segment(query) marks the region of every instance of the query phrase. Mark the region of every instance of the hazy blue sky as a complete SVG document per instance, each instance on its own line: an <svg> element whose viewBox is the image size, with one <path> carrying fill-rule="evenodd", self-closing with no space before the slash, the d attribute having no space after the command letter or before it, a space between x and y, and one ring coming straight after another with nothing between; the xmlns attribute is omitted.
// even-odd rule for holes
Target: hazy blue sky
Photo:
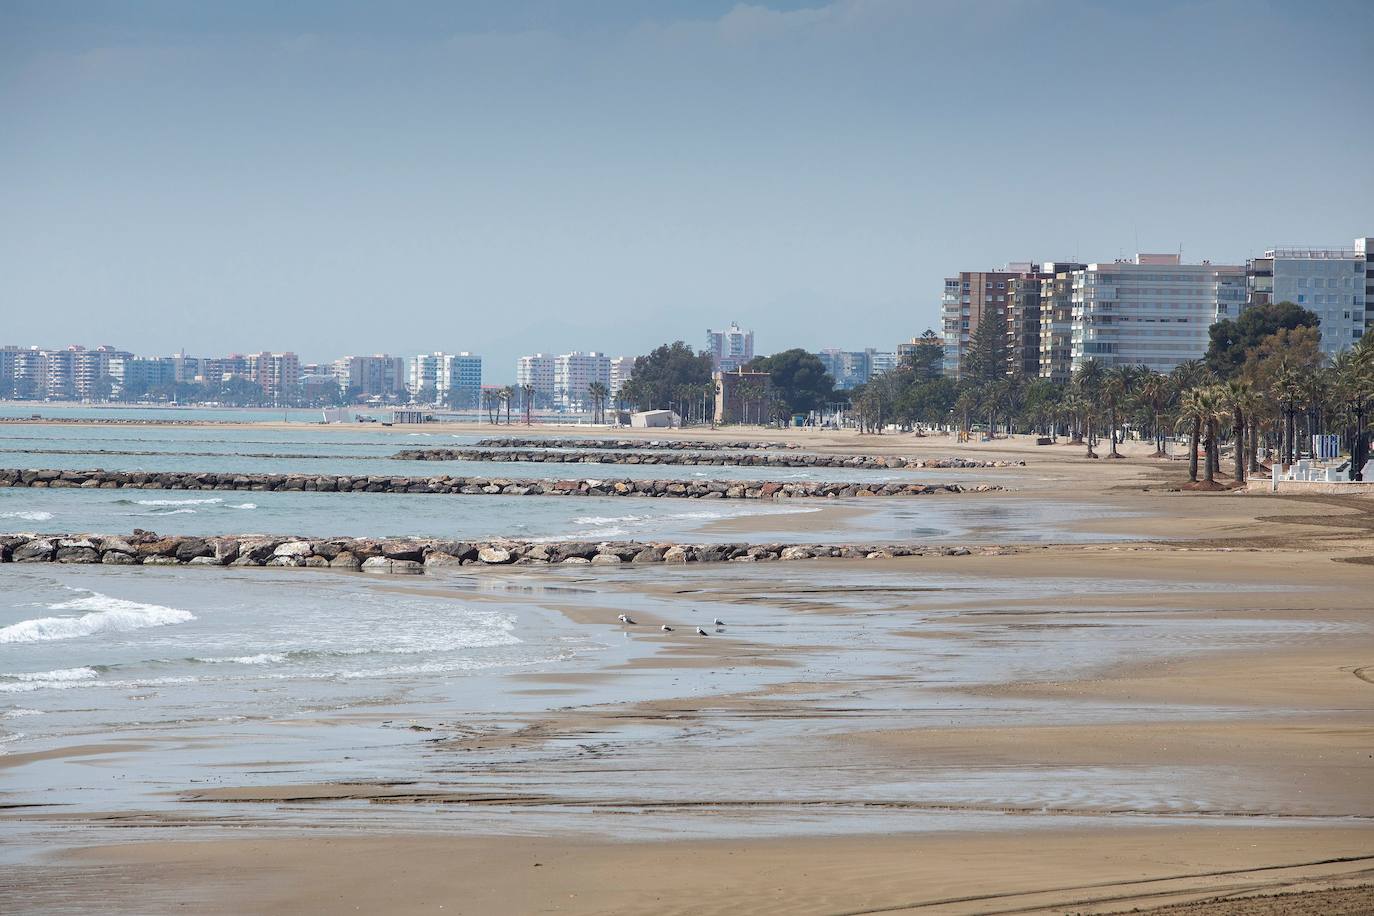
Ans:
<svg viewBox="0 0 1374 916"><path fill-rule="evenodd" d="M935 323L944 275L1024 259L1103 259L1182 246L1185 259L1236 262L1278 243L1344 244L1374 230L1374 124L1369 67L1374 55L1374 10L1369 2L1081 2L837 0L831 3L628 2L245 2L0 0L0 344L116 344L143 352L293 349L312 361L354 352L472 349L485 355L491 380L509 380L520 352L599 349L635 355L668 338L701 345L705 328L736 320L755 329L762 353L793 346L892 347Z"/></svg>

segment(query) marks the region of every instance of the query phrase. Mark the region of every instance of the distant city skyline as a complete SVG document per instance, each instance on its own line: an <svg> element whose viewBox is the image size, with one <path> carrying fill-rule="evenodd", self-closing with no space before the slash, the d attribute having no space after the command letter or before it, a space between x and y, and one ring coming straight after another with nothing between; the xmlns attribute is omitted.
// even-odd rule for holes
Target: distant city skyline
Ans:
<svg viewBox="0 0 1374 916"><path fill-rule="evenodd" d="M1374 20L1362 2L906 3L884 0L817 2L411 3L399 8L357 3L73 4L13 0L0 6L0 308L10 343L107 342L162 353L297 347L304 362L360 352L476 351L502 376L528 351L634 353L675 338L701 349L704 329L735 318L757 333L757 350L890 347L939 324L942 281L953 270L994 269L1009 257L1090 262L1182 248L1184 261L1238 264L1288 242L1340 246L1366 231L1374 197L1367 164L1374 137L1365 91Z"/></svg>

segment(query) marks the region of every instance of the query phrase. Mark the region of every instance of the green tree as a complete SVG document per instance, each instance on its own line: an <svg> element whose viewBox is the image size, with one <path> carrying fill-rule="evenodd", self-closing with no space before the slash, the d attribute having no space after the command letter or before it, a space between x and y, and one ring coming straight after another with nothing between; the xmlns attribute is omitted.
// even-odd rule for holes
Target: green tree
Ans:
<svg viewBox="0 0 1374 916"><path fill-rule="evenodd" d="M912 372L917 380L927 381L940 377L943 372L943 343L939 336L931 329L927 329L921 336L906 358L907 366Z"/></svg>
<svg viewBox="0 0 1374 916"><path fill-rule="evenodd" d="M767 372L774 390L791 414L806 413L824 406L834 397L834 382L819 357L800 348L794 348L766 357L755 358L748 367L755 371Z"/></svg>
<svg viewBox="0 0 1374 916"><path fill-rule="evenodd" d="M1235 320L1227 319L1214 323L1209 330L1209 344L1205 359L1207 367L1220 379L1230 379L1240 372L1249 354L1261 341L1282 329L1292 330L1301 327L1319 328L1320 319L1315 313L1291 302L1284 302L1253 306L1244 310Z"/></svg>
<svg viewBox="0 0 1374 916"><path fill-rule="evenodd" d="M707 385L712 383L712 361L709 353L695 353L685 342L680 341L661 345L647 355L636 358L632 377L621 390L625 399L642 410L667 408L673 401L679 388L684 385Z"/></svg>
<svg viewBox="0 0 1374 916"><path fill-rule="evenodd" d="M971 338L960 369L960 380L976 385L988 384L1006 376L1009 368L1010 357L1005 316L999 310L989 309L982 316Z"/></svg>

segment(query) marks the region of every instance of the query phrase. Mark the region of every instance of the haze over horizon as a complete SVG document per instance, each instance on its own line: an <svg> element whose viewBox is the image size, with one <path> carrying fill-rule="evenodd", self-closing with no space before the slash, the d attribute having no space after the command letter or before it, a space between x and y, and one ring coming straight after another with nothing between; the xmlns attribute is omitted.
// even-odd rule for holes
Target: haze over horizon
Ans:
<svg viewBox="0 0 1374 916"><path fill-rule="evenodd" d="M1345 245L1374 231L1373 127L1365 68L1374 54L1374 14L1360 2L1077 3L1045 0L769 2L413 3L398 11L360 2L191 6L165 0L99 4L20 1L0 8L0 264L1 344L111 343L144 353L294 350L309 362L368 352L478 351L491 382L511 381L518 354L585 349L632 356L679 337L700 348L706 329L735 321L755 330L761 354L792 346L890 349L937 323L942 277L1017 260L1103 260L1182 248L1185 260L1235 264L1278 244Z"/></svg>

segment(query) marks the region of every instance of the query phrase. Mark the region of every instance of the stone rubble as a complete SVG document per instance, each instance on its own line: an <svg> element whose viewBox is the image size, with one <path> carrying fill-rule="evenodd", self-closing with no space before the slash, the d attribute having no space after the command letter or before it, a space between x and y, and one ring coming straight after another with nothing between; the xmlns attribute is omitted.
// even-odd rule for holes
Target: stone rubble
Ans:
<svg viewBox="0 0 1374 916"><path fill-rule="evenodd" d="M1024 467L1025 461L978 460L956 457L931 459L897 456L752 453L741 454L667 451L658 454L630 451L560 451L548 449L525 449L518 447L510 450L461 448L405 449L391 457L398 460L423 461L463 461L629 465L737 466L754 467L805 468L898 469L975 469Z"/></svg>
<svg viewBox="0 0 1374 916"><path fill-rule="evenodd" d="M307 492L377 492L417 494L607 496L709 499L742 499L903 497L942 493L988 492L1005 489L993 484L962 485L929 483L702 480L567 479L563 480L445 476L420 477L365 475L272 474L221 472L71 470L0 468L0 487Z"/></svg>

